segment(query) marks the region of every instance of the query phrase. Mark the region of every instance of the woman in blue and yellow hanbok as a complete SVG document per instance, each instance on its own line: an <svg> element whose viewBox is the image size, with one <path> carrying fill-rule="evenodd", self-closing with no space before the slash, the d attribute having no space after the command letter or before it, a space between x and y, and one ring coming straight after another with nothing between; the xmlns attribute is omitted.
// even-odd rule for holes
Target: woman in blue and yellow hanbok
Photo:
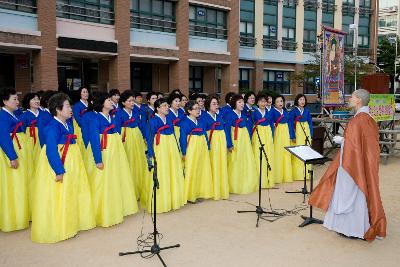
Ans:
<svg viewBox="0 0 400 267"><path fill-rule="evenodd" d="M185 198L187 201L194 202L198 199L204 199L213 198L213 179L211 169L209 153L209 145L204 123L198 119L200 112L199 105L194 101L189 101L185 106L188 116L181 121L180 132L180 143L182 154L184 159L185 181Z"/></svg>
<svg viewBox="0 0 400 267"><path fill-rule="evenodd" d="M86 153L85 151L85 147L82 136L83 128L88 126L83 123L82 118L85 113L88 109L88 105L89 93L88 89L84 87L81 87L78 91L80 99L79 101L74 104L73 109L73 124L75 133L77 136L77 143L81 151L82 155Z"/></svg>
<svg viewBox="0 0 400 267"><path fill-rule="evenodd" d="M169 112L167 115L168 120L171 120L174 126L174 133L180 149L180 142L179 144L180 136L180 128L181 122L186 116L185 112L180 108L180 103L181 95L179 94L170 94L168 98L168 104L170 105Z"/></svg>
<svg viewBox="0 0 400 267"><path fill-rule="evenodd" d="M32 184L32 226L31 235L32 241L40 243L55 243L72 237L76 235L78 231L90 229L96 227L89 183L79 148L75 141L76 137L72 124L68 120L71 115L71 108L67 96L63 94L59 94L52 97L49 104L51 111L55 116L47 127L46 142L40 154L34 180ZM56 108L63 104L61 110Z"/></svg>
<svg viewBox="0 0 400 267"><path fill-rule="evenodd" d="M6 89L1 93L0 106L0 162L0 230L6 232L24 229L29 227L28 181L26 154L26 147L25 134L23 128L23 123L15 116L14 112L18 107L18 99L16 91L11 89Z"/></svg>
<svg viewBox="0 0 400 267"><path fill-rule="evenodd" d="M291 145L290 139L289 128L289 114L284 108L284 97L280 95L274 98L274 102L275 106L270 111L272 120L274 123L275 132L274 130L274 153L275 183L289 182L293 181L292 173L291 154L284 148Z"/></svg>
<svg viewBox="0 0 400 267"><path fill-rule="evenodd" d="M115 115L115 120L118 125L124 147L128 160L130 166L132 182L134 186L136 195L138 198L141 196L142 184L145 179L151 179L150 171L149 173L146 160L146 148L143 136L139 128L140 120L139 114L132 111L134 106L133 97L133 93L130 91L126 91L121 94L120 101L123 107Z"/></svg>
<svg viewBox="0 0 400 267"><path fill-rule="evenodd" d="M229 179L230 193L241 194L251 193L257 191L258 187L258 179L256 170L255 161L250 139L249 128L249 118L242 112L244 107L244 101L241 95L234 95L231 100L230 106L234 109L225 112L225 126L227 137L227 143L229 151L228 156L228 175Z"/></svg>
<svg viewBox="0 0 400 267"><path fill-rule="evenodd" d="M89 143L87 153L88 174L94 206L96 222L98 226L108 227L122 222L124 217L138 212L137 199L131 177L131 173L128 161L120 135L117 130L115 119L109 114L113 108L112 103L107 93L99 92L93 96L93 107L96 112L92 114L89 127Z"/></svg>
<svg viewBox="0 0 400 267"><path fill-rule="evenodd" d="M159 184L159 189L157 189L157 212L160 213L178 209L185 205L186 201L184 195L184 178L181 158L176 140L174 134L174 127L172 122L166 116L170 110L166 99L160 98L155 103L155 110L157 111L154 117L150 119L146 139L148 146L148 155L150 159L154 158L157 162L157 176ZM147 199L141 199L141 202L149 214L153 209L152 203L153 194L152 196L153 180L152 178L147 185Z"/></svg>
<svg viewBox="0 0 400 267"><path fill-rule="evenodd" d="M312 119L310 111L305 107L307 103L305 95L300 94L295 97L295 106L289 114L289 123L290 137L292 141L292 145L296 146L303 145L307 145L311 146L312 138L313 134ZM304 172L304 162L292 155L292 171L294 180L304 180L305 173ZM311 170L311 166L307 166L306 178L308 179L308 171Z"/></svg>
<svg viewBox="0 0 400 267"><path fill-rule="evenodd" d="M261 169L262 167L261 188L269 188L273 187L275 183L274 180L274 145L273 141L274 125L272 121L271 114L267 111L266 107L267 101L267 97L262 94L257 94L257 103L258 107L254 108L254 110L251 114L252 118L252 142L253 150L257 171L259 176L260 168L260 144L259 139L257 133L257 129L260 136L261 141L264 145L265 152L268 158L268 162L271 166L271 170L268 170L267 166L267 160L263 152L262 155L263 159Z"/></svg>
<svg viewBox="0 0 400 267"><path fill-rule="evenodd" d="M229 183L228 178L227 155L228 151L225 131L224 126L224 121L221 114L218 111L218 97L211 97L206 99L205 103L205 107L208 111L203 115L201 119L207 132L210 146L210 159L213 181L214 200L227 199L229 198Z"/></svg>

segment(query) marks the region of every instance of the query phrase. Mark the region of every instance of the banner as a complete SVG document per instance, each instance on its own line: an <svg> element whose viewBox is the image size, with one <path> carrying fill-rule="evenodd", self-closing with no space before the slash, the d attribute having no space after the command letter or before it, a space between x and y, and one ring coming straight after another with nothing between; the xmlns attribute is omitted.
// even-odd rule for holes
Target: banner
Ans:
<svg viewBox="0 0 400 267"><path fill-rule="evenodd" d="M388 121L393 120L395 112L395 102L394 95L392 94L371 94L370 97L369 107L371 116L377 121Z"/></svg>
<svg viewBox="0 0 400 267"><path fill-rule="evenodd" d="M322 67L322 106L337 106L345 104L344 89L344 39L346 33L324 26L323 29L323 44Z"/></svg>

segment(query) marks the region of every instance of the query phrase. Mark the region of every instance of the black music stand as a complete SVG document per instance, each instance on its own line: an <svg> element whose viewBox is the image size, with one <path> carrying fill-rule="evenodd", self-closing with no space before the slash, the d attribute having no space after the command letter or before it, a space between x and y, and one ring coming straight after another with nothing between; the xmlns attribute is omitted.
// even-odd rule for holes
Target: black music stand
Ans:
<svg viewBox="0 0 400 267"><path fill-rule="evenodd" d="M305 171L307 166L308 165L317 165L323 164L328 161L330 161L330 159L322 155L308 146L305 145L301 146L295 146L285 147L286 150L303 162L305 166ZM317 219L313 217L313 208L314 207L310 206L310 210L309 217L305 216L301 216L305 221L298 226L303 227L314 223L318 224L322 224L324 221ZM313 190L313 170L309 170L310 178L310 194Z"/></svg>

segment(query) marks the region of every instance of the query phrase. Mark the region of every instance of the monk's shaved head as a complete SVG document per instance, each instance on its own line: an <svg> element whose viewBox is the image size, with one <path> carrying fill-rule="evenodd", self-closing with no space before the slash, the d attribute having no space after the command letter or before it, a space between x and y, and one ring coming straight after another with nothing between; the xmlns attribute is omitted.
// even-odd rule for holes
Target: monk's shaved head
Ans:
<svg viewBox="0 0 400 267"><path fill-rule="evenodd" d="M364 106L368 106L368 104L370 100L370 94L367 90L363 89L358 89L353 92L353 95L361 100L361 104Z"/></svg>

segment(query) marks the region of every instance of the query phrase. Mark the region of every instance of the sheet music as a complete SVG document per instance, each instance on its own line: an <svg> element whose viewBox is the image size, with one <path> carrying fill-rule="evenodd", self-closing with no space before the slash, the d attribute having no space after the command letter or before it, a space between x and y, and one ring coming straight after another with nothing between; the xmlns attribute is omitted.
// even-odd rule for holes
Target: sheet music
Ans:
<svg viewBox="0 0 400 267"><path fill-rule="evenodd" d="M305 146L286 147L286 149L290 151L290 152L298 157L304 161L324 158L324 156L319 153L311 148L311 147L304 145Z"/></svg>

